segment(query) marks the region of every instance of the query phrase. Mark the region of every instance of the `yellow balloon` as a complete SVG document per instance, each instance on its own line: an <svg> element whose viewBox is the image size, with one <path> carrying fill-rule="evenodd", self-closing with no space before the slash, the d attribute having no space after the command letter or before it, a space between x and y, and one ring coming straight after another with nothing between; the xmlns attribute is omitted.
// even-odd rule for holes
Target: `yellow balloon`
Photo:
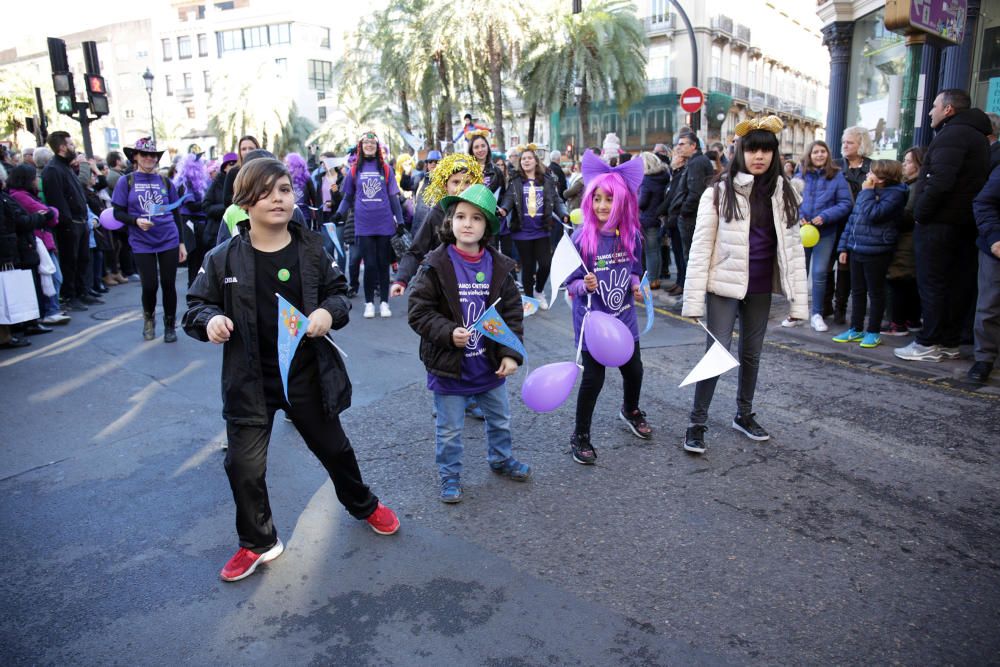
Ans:
<svg viewBox="0 0 1000 667"><path fill-rule="evenodd" d="M576 208L570 212L569 217L571 221L574 225L579 225L582 221L582 209Z"/></svg>
<svg viewBox="0 0 1000 667"><path fill-rule="evenodd" d="M818 230L814 225L807 224L800 227L800 234L802 241L804 247L809 248L814 247L818 242L820 238L820 234Z"/></svg>

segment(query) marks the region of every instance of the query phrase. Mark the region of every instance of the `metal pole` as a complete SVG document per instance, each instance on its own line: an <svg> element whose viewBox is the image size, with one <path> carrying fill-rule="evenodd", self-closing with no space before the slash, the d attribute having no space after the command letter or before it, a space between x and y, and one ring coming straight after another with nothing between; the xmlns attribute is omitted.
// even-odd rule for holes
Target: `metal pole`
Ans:
<svg viewBox="0 0 1000 667"><path fill-rule="evenodd" d="M153 113L152 92L153 91L149 90L147 92L149 100L150 113L151 121L151 137L155 145L156 140L155 121Z"/></svg>
<svg viewBox="0 0 1000 667"><path fill-rule="evenodd" d="M90 124L91 120L88 115L89 104L84 102L76 102L78 115L77 119L81 126L81 130L85 155L88 159L94 157L90 133Z"/></svg>
<svg viewBox="0 0 1000 667"><path fill-rule="evenodd" d="M699 83L699 70L698 49L694 29L686 13L677 0L669 0L681 18L689 37L692 55L692 76L691 85L700 88ZM693 129L699 128L700 122L701 110L692 114L691 125Z"/></svg>
<svg viewBox="0 0 1000 667"><path fill-rule="evenodd" d="M919 91L921 63L925 38L921 35L909 35L906 39L906 57L902 99L902 111L900 121L900 138L898 152L898 159L902 159L904 151L913 145L915 117Z"/></svg>

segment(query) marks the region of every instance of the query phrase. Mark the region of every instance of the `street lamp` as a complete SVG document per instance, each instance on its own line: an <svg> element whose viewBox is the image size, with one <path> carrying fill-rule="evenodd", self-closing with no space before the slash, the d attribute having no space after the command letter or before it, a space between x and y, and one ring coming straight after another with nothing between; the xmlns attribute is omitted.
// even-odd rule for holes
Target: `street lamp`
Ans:
<svg viewBox="0 0 1000 667"><path fill-rule="evenodd" d="M154 145L156 141L155 122L153 112L152 96L154 75L147 66L145 73L142 75L149 100L151 128L152 133L151 134Z"/></svg>
<svg viewBox="0 0 1000 667"><path fill-rule="evenodd" d="M579 80L575 80L573 91L578 112L578 128L579 144L576 151L578 160L582 157L583 150L582 111L580 104L583 93L583 83Z"/></svg>

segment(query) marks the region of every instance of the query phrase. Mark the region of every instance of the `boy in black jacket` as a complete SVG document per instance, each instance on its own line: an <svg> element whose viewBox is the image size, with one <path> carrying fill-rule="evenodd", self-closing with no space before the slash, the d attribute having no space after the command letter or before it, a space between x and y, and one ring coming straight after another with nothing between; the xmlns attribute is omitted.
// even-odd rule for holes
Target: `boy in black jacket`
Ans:
<svg viewBox="0 0 1000 667"><path fill-rule="evenodd" d="M279 556L284 549L272 521L265 480L267 451L275 410L283 409L332 478L338 498L354 518L365 519L378 534L394 534L400 525L393 511L381 504L362 480L354 452L337 415L350 406L351 386L342 360L324 337L331 328L342 328L348 323L350 306L345 278L323 251L321 237L289 223L295 204L289 173L279 160L263 158L244 164L235 183L234 203L248 211L250 224L241 223L239 235L212 250L187 295L189 309L182 320L185 331L196 339L225 345L222 370L223 398L229 444L225 464L237 509L236 521L241 547L221 571L222 580L234 581L247 577L261 564ZM277 362L277 293L308 315L308 323L288 374L287 402Z"/></svg>

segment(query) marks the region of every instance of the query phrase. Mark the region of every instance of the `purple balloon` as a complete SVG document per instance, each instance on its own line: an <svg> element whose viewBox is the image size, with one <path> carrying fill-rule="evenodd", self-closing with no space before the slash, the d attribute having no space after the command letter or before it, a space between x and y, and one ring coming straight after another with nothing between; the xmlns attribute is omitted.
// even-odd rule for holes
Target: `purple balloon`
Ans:
<svg viewBox="0 0 1000 667"><path fill-rule="evenodd" d="M113 208L108 208L101 212L99 219L100 225L106 229L111 230L119 229L124 226L122 222L114 218L114 213Z"/></svg>
<svg viewBox="0 0 1000 667"><path fill-rule="evenodd" d="M587 351L601 364L607 367L620 367L630 360L634 352L635 340L629 328L617 318L609 314L598 311L589 311L584 327L584 334Z"/></svg>
<svg viewBox="0 0 1000 667"><path fill-rule="evenodd" d="M531 372L525 380L522 386L522 399L529 408L537 412L549 412L554 410L566 401L574 386L580 370L575 362L559 362L542 366Z"/></svg>

